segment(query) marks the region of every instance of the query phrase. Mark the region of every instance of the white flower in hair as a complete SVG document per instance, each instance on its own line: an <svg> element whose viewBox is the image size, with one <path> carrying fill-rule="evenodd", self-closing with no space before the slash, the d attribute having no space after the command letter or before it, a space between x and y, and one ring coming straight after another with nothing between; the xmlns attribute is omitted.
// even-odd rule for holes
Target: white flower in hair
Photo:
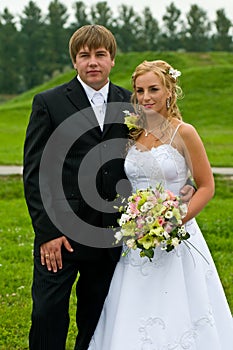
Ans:
<svg viewBox="0 0 233 350"><path fill-rule="evenodd" d="M171 68L170 68L168 72L175 80L181 75L181 72L175 69Z"/></svg>

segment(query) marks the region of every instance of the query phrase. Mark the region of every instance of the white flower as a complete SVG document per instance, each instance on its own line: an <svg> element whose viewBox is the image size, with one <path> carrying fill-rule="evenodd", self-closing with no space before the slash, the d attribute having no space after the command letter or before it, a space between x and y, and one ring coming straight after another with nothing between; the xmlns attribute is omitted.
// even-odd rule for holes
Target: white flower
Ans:
<svg viewBox="0 0 233 350"><path fill-rule="evenodd" d="M181 74L181 72L175 69L171 68L169 70L169 74L176 80Z"/></svg>
<svg viewBox="0 0 233 350"><path fill-rule="evenodd" d="M130 218L129 215L125 214L122 214L120 219L119 222L120 227L121 226L125 224L129 219Z"/></svg>
<svg viewBox="0 0 233 350"><path fill-rule="evenodd" d="M169 210L169 212L168 210L165 214L165 218L169 219L173 217L173 212Z"/></svg>
<svg viewBox="0 0 233 350"><path fill-rule="evenodd" d="M167 249L167 245L166 240L164 240L160 242L161 246L161 250L166 250Z"/></svg>
<svg viewBox="0 0 233 350"><path fill-rule="evenodd" d="M152 224L154 222L154 218L151 216L147 216L149 217L145 217L147 218L145 219L148 224Z"/></svg>
<svg viewBox="0 0 233 350"><path fill-rule="evenodd" d="M170 237L169 233L165 231L164 230L163 235L166 239L169 239Z"/></svg>
<svg viewBox="0 0 233 350"><path fill-rule="evenodd" d="M149 210L153 208L154 207L153 203L152 203L148 201L144 203L144 205L147 211L148 210Z"/></svg>
<svg viewBox="0 0 233 350"><path fill-rule="evenodd" d="M186 232L185 227L183 224L182 226L178 228L178 234L183 235L185 236Z"/></svg>
<svg viewBox="0 0 233 350"><path fill-rule="evenodd" d="M180 210L182 214L182 217L184 214L184 217L187 213L188 209L187 204L183 203L184 204L180 205Z"/></svg>
<svg viewBox="0 0 233 350"><path fill-rule="evenodd" d="M119 231L115 233L114 237L115 237L117 241L120 241L121 240L123 236L121 231Z"/></svg>
<svg viewBox="0 0 233 350"><path fill-rule="evenodd" d="M141 212L143 213L147 211L147 210L144 204L143 204L140 209Z"/></svg>
<svg viewBox="0 0 233 350"><path fill-rule="evenodd" d="M130 248L134 248L132 249L136 248L135 244L135 240L132 238L133 239L129 239L126 241L126 245Z"/></svg>
<svg viewBox="0 0 233 350"><path fill-rule="evenodd" d="M174 247L179 245L179 239L176 237L172 239L172 244Z"/></svg>

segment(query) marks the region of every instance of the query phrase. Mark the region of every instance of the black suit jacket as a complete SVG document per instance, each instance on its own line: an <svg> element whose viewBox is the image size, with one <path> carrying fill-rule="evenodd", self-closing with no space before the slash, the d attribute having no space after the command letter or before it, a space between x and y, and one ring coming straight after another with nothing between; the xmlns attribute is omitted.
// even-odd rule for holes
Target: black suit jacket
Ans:
<svg viewBox="0 0 233 350"><path fill-rule="evenodd" d="M24 169L23 173L25 196L35 233L35 254L39 254L39 247L43 243L67 233L47 214L40 191L39 176L41 161L44 150L55 131L58 139L52 149L53 153L49 154L44 167L46 169L44 177L47 186L45 190L47 204L58 221L68 223L71 230L75 231L67 236L75 250L71 258L88 259L99 259L105 253L106 249L91 247L84 244L86 231L85 224L89 224L98 233L101 227L106 228L110 226L116 226L116 219L118 214L105 211L98 207L98 201L94 202L98 208L94 208L83 198L82 189L92 191L94 175L97 192L106 203L113 200L116 195L116 183L125 177L123 164L124 160L125 142L120 142L127 137L127 129L123 122L123 111L129 108L130 92L111 83L109 87L108 102L103 133L99 127L97 121L88 99L76 76L70 82L38 94L34 98L24 146ZM64 197L60 198L59 186L60 178L56 179L56 170L53 169L57 167L62 169L62 187L67 201L72 211L63 206ZM82 182L81 189L78 183L79 170L83 160L91 151L96 149L83 171L80 178ZM65 159L60 150L60 146L70 141L72 143L67 151ZM107 250L114 259L118 259L120 248L109 248ZM77 222L73 225L73 211L84 224L77 229ZM76 131L78 136L74 143L72 139ZM92 163L95 163L93 171L91 167Z"/></svg>

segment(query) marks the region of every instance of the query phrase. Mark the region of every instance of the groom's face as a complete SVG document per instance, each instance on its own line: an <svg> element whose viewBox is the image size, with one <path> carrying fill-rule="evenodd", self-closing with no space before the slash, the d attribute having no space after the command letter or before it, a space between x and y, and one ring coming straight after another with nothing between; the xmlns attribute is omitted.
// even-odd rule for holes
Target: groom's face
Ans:
<svg viewBox="0 0 233 350"><path fill-rule="evenodd" d="M76 56L76 58L74 63L74 67L77 71L81 79L89 86L96 90L101 89L108 81L109 74L111 70L115 63L111 57L109 52L103 47L96 49L91 49L91 51L88 47L84 47L79 50Z"/></svg>

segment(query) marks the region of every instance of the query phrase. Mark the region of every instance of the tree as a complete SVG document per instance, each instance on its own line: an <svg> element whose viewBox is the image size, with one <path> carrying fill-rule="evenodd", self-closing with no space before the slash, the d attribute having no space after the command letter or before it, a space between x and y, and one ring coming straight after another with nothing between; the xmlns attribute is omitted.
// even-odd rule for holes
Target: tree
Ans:
<svg viewBox="0 0 233 350"><path fill-rule="evenodd" d="M180 22L181 11L177 8L175 6L173 2L168 6L166 8L166 14L162 17L164 24L164 31L161 39L161 43L164 50L176 50L180 48L181 46L179 27L179 25L181 29L181 20Z"/></svg>
<svg viewBox="0 0 233 350"><path fill-rule="evenodd" d="M104 26L111 30L113 17L113 14L109 6L108 6L106 1L102 1L104 2L99 2L94 5L91 6L91 12L90 10L91 18L91 23L103 25Z"/></svg>
<svg viewBox="0 0 233 350"><path fill-rule="evenodd" d="M196 5L191 5L190 11L187 14L187 26L184 25L184 30L183 35L184 47L189 51L208 51L210 48L209 32L210 34L211 25L208 20L206 11L205 11Z"/></svg>
<svg viewBox="0 0 233 350"><path fill-rule="evenodd" d="M47 62L48 72L50 74L55 71L59 71L63 69L65 65L70 64L70 61L68 51L68 43L70 34L68 29L65 26L68 18L67 9L64 5L57 0L53 0L49 5L48 10L46 34L46 58Z"/></svg>
<svg viewBox="0 0 233 350"><path fill-rule="evenodd" d="M142 23L141 22L141 18L137 15L132 7L124 5L119 6L119 15L117 19L116 20L116 25L114 34L115 34L119 48L124 52L137 51L138 45L138 37L140 36L140 32Z"/></svg>
<svg viewBox="0 0 233 350"><path fill-rule="evenodd" d="M74 3L75 16L75 20L76 20L70 27L72 33L77 29L83 26L84 25L90 24L86 10L87 8L83 1L79 1Z"/></svg>
<svg viewBox="0 0 233 350"><path fill-rule="evenodd" d="M142 13L141 21L137 24L139 25L140 23L141 29L137 28L138 32L137 43L137 47L136 51L149 51L158 50L158 46L160 31L159 27L158 22L153 16L149 7L145 7Z"/></svg>
<svg viewBox="0 0 233 350"><path fill-rule="evenodd" d="M23 15L20 17L21 29L20 41L21 53L21 62L23 81L26 90L32 87L42 83L44 74L46 70L46 62L45 57L46 57L44 37L45 37L45 24L44 26L41 10L34 1L30 1L23 11Z"/></svg>
<svg viewBox="0 0 233 350"><path fill-rule="evenodd" d="M0 92L5 94L9 93L10 94L19 92L20 72L19 55L18 34L16 26L14 20L14 16L5 8L3 12L0 16Z"/></svg>
<svg viewBox="0 0 233 350"><path fill-rule="evenodd" d="M216 11L217 18L214 22L215 26L216 26L217 32L213 37L213 48L218 51L228 51L232 50L232 38L229 34L230 29L232 28L232 24L230 20L226 17L224 9L220 9Z"/></svg>

